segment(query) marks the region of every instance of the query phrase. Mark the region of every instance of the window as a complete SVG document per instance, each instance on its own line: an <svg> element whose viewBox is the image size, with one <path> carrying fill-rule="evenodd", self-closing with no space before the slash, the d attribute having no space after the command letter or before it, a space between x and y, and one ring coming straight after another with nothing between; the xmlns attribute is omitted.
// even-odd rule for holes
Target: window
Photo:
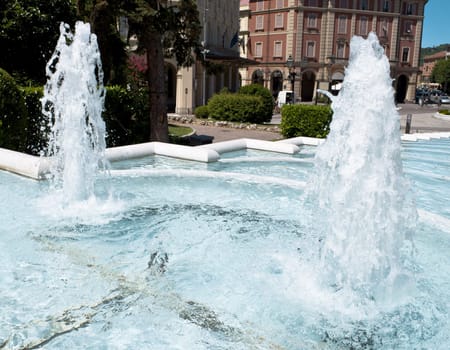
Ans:
<svg viewBox="0 0 450 350"><path fill-rule="evenodd" d="M336 54L337 58L344 58L345 56L345 42L338 42L337 45L337 49Z"/></svg>
<svg viewBox="0 0 450 350"><path fill-rule="evenodd" d="M339 3L339 7L342 8L348 8L348 0L340 0Z"/></svg>
<svg viewBox="0 0 450 350"><path fill-rule="evenodd" d="M275 15L275 28L283 28L283 13L278 13L276 14Z"/></svg>
<svg viewBox="0 0 450 350"><path fill-rule="evenodd" d="M277 8L279 9L284 7L284 0L277 0L276 3L276 8Z"/></svg>
<svg viewBox="0 0 450 350"><path fill-rule="evenodd" d="M261 42L256 42L255 45L255 53L254 57L262 57L263 47L263 43Z"/></svg>
<svg viewBox="0 0 450 350"><path fill-rule="evenodd" d="M275 41L274 44L274 51L273 56L276 57L282 57L282 41Z"/></svg>
<svg viewBox="0 0 450 350"><path fill-rule="evenodd" d="M416 15L417 13L417 4L415 3L407 3L406 5L406 9L405 13L408 15Z"/></svg>
<svg viewBox="0 0 450 350"><path fill-rule="evenodd" d="M368 27L368 21L367 17L363 16L360 19L360 27L359 34L362 35L367 35Z"/></svg>
<svg viewBox="0 0 450 350"><path fill-rule="evenodd" d="M347 23L347 16L343 15L342 15L338 17L338 34L345 34L347 31L347 27L346 29Z"/></svg>
<svg viewBox="0 0 450 350"><path fill-rule="evenodd" d="M379 37L387 38L388 35L389 23L387 19L388 18L381 18L379 24L379 29L378 33Z"/></svg>
<svg viewBox="0 0 450 350"><path fill-rule="evenodd" d="M315 57L315 42L313 41L309 41L307 42L306 51L306 57L312 58Z"/></svg>
<svg viewBox="0 0 450 350"><path fill-rule="evenodd" d="M305 2L306 4L304 5L308 6L317 7L318 5L318 1L316 0L306 0Z"/></svg>
<svg viewBox="0 0 450 350"><path fill-rule="evenodd" d="M258 30L263 30L264 28L264 21L263 23L264 17L261 15L257 16L256 17L256 24L255 29Z"/></svg>
<svg viewBox="0 0 450 350"><path fill-rule="evenodd" d="M360 6L361 10L368 10L368 0L361 0Z"/></svg>
<svg viewBox="0 0 450 350"><path fill-rule="evenodd" d="M389 0L381 0L381 6L382 4L381 8L383 12L389 12L390 2Z"/></svg>
<svg viewBox="0 0 450 350"><path fill-rule="evenodd" d="M307 15L307 27L310 28L316 28L317 26L317 14L316 14L311 13Z"/></svg>
<svg viewBox="0 0 450 350"><path fill-rule="evenodd" d="M257 0L256 3L256 10L259 11L264 10L264 1L262 0Z"/></svg>
<svg viewBox="0 0 450 350"><path fill-rule="evenodd" d="M403 48L402 53L402 62L406 63L409 62L409 48L405 47L407 48Z"/></svg>
<svg viewBox="0 0 450 350"><path fill-rule="evenodd" d="M413 28L412 22L410 21L405 21L404 28L404 34L408 35L412 34Z"/></svg>

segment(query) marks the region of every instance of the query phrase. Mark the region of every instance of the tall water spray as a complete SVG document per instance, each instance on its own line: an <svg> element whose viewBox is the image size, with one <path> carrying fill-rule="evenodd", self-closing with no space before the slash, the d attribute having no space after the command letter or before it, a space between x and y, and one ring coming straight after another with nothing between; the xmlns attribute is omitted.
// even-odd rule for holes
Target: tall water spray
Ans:
<svg viewBox="0 0 450 350"><path fill-rule="evenodd" d="M333 118L330 132L325 143L318 148L315 160L315 170L311 177L309 194L315 208L313 217L321 244L320 269L325 277L325 282L337 290L346 289L355 291L371 300L384 298L386 293L402 286L409 279L402 266L402 253L410 244L410 235L416 220L415 206L409 194L410 190L402 169L400 134L400 119L395 104L389 62L375 34L370 33L366 40L360 37L352 38L350 46L351 54L342 89L337 97L332 97Z"/></svg>
<svg viewBox="0 0 450 350"><path fill-rule="evenodd" d="M56 186L62 188L64 200L69 203L75 201L84 200L93 194L94 180L99 169L104 163L105 139L105 125L101 117L104 104L105 90L103 86L103 75L100 55L95 34L91 34L89 25L78 21L75 26L75 31L73 35L68 24L60 23L60 36L54 53L46 66L47 82L42 100L43 112L48 118L50 131L49 138L49 144L46 155L54 158L52 169L52 176Z"/></svg>

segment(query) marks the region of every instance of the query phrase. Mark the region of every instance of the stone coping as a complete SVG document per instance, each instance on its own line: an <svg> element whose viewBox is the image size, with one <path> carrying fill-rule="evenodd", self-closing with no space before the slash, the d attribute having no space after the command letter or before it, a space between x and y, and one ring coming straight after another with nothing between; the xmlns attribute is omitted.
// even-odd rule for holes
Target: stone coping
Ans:
<svg viewBox="0 0 450 350"><path fill-rule="evenodd" d="M208 163L218 161L221 154L240 150L251 149L289 154L297 154L300 150L299 146L306 145L317 146L323 142L323 139L319 139L307 137L298 137L276 141L268 141L246 138L220 142L197 146L188 146L158 142L152 142L116 147L108 148L105 153L107 160L111 162L144 157L154 155L158 155L188 160ZM51 158L40 157L0 148L0 170L5 170L10 172L37 180L44 179L50 168L52 162ZM426 140L436 138L450 138L450 132L440 132L436 133L426 133L406 134L401 136L402 141L409 141Z"/></svg>

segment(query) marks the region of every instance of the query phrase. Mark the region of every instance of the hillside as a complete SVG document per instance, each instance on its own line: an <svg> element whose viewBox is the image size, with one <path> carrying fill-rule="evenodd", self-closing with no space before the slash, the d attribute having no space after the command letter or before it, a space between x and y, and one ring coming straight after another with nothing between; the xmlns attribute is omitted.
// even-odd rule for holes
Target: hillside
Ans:
<svg viewBox="0 0 450 350"><path fill-rule="evenodd" d="M450 45L450 44L441 44L441 45L433 47L431 47L421 48L421 57L422 57L434 54L438 52L447 50L447 49Z"/></svg>

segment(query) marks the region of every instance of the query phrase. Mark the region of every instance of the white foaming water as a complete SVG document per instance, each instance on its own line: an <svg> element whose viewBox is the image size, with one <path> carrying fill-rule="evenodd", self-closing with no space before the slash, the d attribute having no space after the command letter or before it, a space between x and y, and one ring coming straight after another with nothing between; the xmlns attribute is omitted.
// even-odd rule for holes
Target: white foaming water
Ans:
<svg viewBox="0 0 450 350"><path fill-rule="evenodd" d="M314 204L314 230L318 233L321 246L319 269L324 277L324 283L336 290L356 291L362 305L369 300L382 301L392 296L386 294L400 284L408 283L408 274L402 266L402 249L407 247L417 216L414 204L409 195L410 188L403 174L400 152L400 119L395 105L389 63L375 34L370 33L367 40L356 36L350 41L351 55L340 95L332 98L333 119L330 132L325 143L318 147L313 174L309 183L308 197Z"/></svg>
<svg viewBox="0 0 450 350"><path fill-rule="evenodd" d="M105 125L101 117L104 104L105 90L103 86L103 74L99 51L95 34L90 34L90 25L78 21L75 26L75 34L71 33L70 28L67 24L61 23L60 28L60 35L54 54L47 64L46 71L48 79L42 100L43 112L48 118L50 130L49 145L45 155L56 158L51 173L55 188L62 189L64 200L68 203L81 200L86 200L93 195L94 180L100 167L104 166L105 134Z"/></svg>

